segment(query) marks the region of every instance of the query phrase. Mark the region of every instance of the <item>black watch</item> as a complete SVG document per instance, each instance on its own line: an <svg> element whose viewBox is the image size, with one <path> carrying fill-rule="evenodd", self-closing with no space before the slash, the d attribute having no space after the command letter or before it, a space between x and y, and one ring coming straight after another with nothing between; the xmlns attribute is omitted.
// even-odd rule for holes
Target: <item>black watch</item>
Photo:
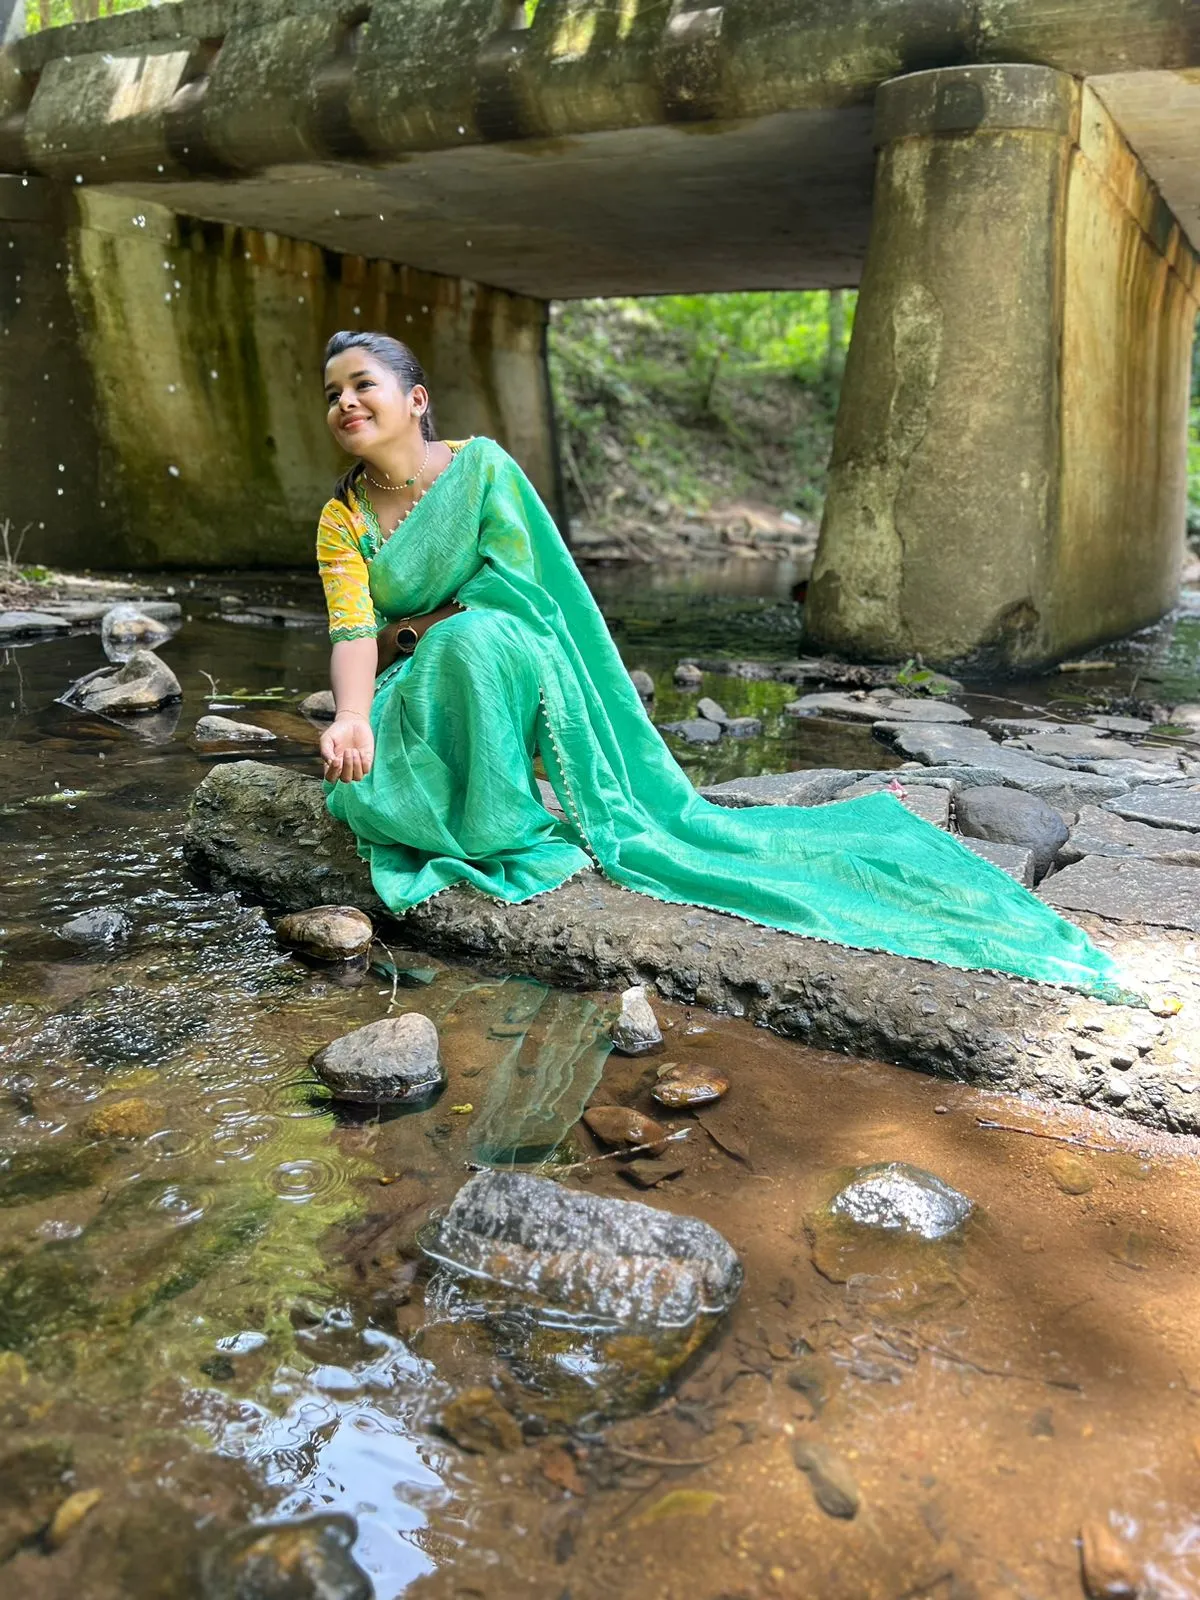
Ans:
<svg viewBox="0 0 1200 1600"><path fill-rule="evenodd" d="M412 656L419 641L420 636L411 624L407 624L397 630L396 639L396 647L399 655L407 657Z"/></svg>

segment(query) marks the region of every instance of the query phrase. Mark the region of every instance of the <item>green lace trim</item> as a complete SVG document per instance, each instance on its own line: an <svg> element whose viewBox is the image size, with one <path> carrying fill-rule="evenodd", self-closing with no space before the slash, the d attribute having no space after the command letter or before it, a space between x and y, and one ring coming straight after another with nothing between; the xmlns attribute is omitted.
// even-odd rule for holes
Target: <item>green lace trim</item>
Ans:
<svg viewBox="0 0 1200 1600"><path fill-rule="evenodd" d="M330 639L333 643L361 638L376 638L378 629L375 623L368 625L361 625L350 627L339 627L330 629Z"/></svg>

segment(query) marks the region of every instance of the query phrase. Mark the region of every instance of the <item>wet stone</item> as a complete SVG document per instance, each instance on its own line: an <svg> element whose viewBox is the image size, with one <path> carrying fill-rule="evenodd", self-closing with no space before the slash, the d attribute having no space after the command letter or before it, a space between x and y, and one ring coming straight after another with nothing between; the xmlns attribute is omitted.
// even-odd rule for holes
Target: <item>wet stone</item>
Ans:
<svg viewBox="0 0 1200 1600"><path fill-rule="evenodd" d="M691 744L715 744L720 740L723 730L719 723L703 718L694 718L658 725L661 732L674 735Z"/></svg>
<svg viewBox="0 0 1200 1600"><path fill-rule="evenodd" d="M793 1460L798 1469L807 1475L815 1502L826 1514L836 1518L852 1519L859 1509L860 1495L849 1465L826 1446L797 1438L792 1445Z"/></svg>
<svg viewBox="0 0 1200 1600"><path fill-rule="evenodd" d="M700 687L703 677L701 670L693 664L682 662L676 666L674 673L674 682L677 687L688 689L695 689Z"/></svg>
<svg viewBox="0 0 1200 1600"><path fill-rule="evenodd" d="M1043 900L1060 910L1089 912L1114 921L1185 929L1200 932L1200 869L1153 861L1121 859L1091 855L1047 878L1040 891Z"/></svg>
<svg viewBox="0 0 1200 1600"><path fill-rule="evenodd" d="M1054 1152L1047 1160L1047 1168L1058 1188L1066 1194L1081 1195L1089 1192L1094 1186L1094 1180L1087 1164L1080 1156L1068 1150Z"/></svg>
<svg viewBox="0 0 1200 1600"><path fill-rule="evenodd" d="M626 1056L637 1056L649 1053L659 1048L663 1043L660 1026L647 998L645 986L637 984L624 991L621 998L621 1012L611 1027L610 1035L614 1049Z"/></svg>
<svg viewBox="0 0 1200 1600"><path fill-rule="evenodd" d="M462 1391L441 1412L439 1424L443 1432L463 1449L473 1453L514 1451L521 1447L523 1440L522 1430L513 1415L503 1406L494 1390L481 1386Z"/></svg>
<svg viewBox="0 0 1200 1600"><path fill-rule="evenodd" d="M1105 1522L1095 1519L1083 1525L1080 1537L1080 1552L1083 1586L1089 1600L1135 1600L1140 1592L1139 1576L1133 1564L1131 1554L1123 1542Z"/></svg>
<svg viewBox="0 0 1200 1600"><path fill-rule="evenodd" d="M729 721L728 714L720 704L710 697L700 697L697 706L697 713L699 717L723 726Z"/></svg>
<svg viewBox="0 0 1200 1600"><path fill-rule="evenodd" d="M275 929L277 940L287 948L314 959L326 961L347 961L366 954L373 940L373 926L370 918L354 907L332 905L317 907L283 916L277 921Z"/></svg>
<svg viewBox="0 0 1200 1600"><path fill-rule="evenodd" d="M489 1171L470 1178L424 1244L427 1253L453 1272L534 1297L558 1313L599 1320L628 1329L679 1326L728 1310L740 1290L743 1271L735 1252L715 1229L697 1219L656 1210L638 1203L571 1191L549 1180L514 1172Z"/></svg>
<svg viewBox="0 0 1200 1600"><path fill-rule="evenodd" d="M109 609L101 619L101 641L106 655L112 660L125 660L130 650L140 647L151 649L169 640L172 630L165 621L149 615L135 604L123 603Z"/></svg>
<svg viewBox="0 0 1200 1600"><path fill-rule="evenodd" d="M652 1097L668 1109L681 1109L712 1103L724 1097L730 1087L728 1078L713 1069L668 1063L663 1066L651 1091Z"/></svg>
<svg viewBox="0 0 1200 1600"><path fill-rule="evenodd" d="M364 1026L332 1042L314 1055L311 1064L316 1075L338 1099L371 1104L418 1102L441 1088L447 1079L440 1061L438 1033L433 1021L417 1012L398 1017L382 1019Z"/></svg>
<svg viewBox="0 0 1200 1600"><path fill-rule="evenodd" d="M757 737L763 733L764 725L761 719L753 716L739 716L728 718L724 724L724 730L727 736L734 738L746 738Z"/></svg>
<svg viewBox="0 0 1200 1600"><path fill-rule="evenodd" d="M57 1508L69 1492L68 1478L72 1463L71 1449L64 1441L53 1439L21 1445L0 1455L0 1565L11 1558L21 1546L36 1537L50 1522Z"/></svg>
<svg viewBox="0 0 1200 1600"><path fill-rule="evenodd" d="M203 1560L201 1600L372 1600L374 1586L350 1553L358 1533L353 1518L343 1515L325 1515L241 1530Z"/></svg>
<svg viewBox="0 0 1200 1600"><path fill-rule="evenodd" d="M318 690L304 697L299 703L297 708L300 714L311 719L323 721L332 721L336 713L335 699L331 690Z"/></svg>
<svg viewBox="0 0 1200 1600"><path fill-rule="evenodd" d="M664 1148L666 1130L651 1117L626 1107L614 1106L593 1106L584 1113L583 1122L600 1141L609 1146L646 1147L657 1153Z"/></svg>
<svg viewBox="0 0 1200 1600"><path fill-rule="evenodd" d="M103 1490L94 1489L74 1491L58 1508L45 1535L46 1545L52 1550L60 1548L87 1516L103 1498Z"/></svg>
<svg viewBox="0 0 1200 1600"><path fill-rule="evenodd" d="M275 740L276 735L269 730L257 725L241 722L210 713L198 719L193 734L197 741L203 743L250 742L269 742Z"/></svg>
<svg viewBox="0 0 1200 1600"><path fill-rule="evenodd" d="M111 908L98 908L77 915L64 924L60 930L62 936L79 942L96 943L114 943L125 938L130 930L130 923L126 914Z"/></svg>
<svg viewBox="0 0 1200 1600"><path fill-rule="evenodd" d="M140 1096L111 1101L100 1106L87 1119L86 1130L93 1138L145 1138L154 1132L160 1124L152 1104Z"/></svg>
<svg viewBox="0 0 1200 1600"><path fill-rule="evenodd" d="M175 673L151 651L137 648L122 666L81 681L70 693L84 709L111 715L137 714L151 711L181 698L182 690Z"/></svg>
<svg viewBox="0 0 1200 1600"><path fill-rule="evenodd" d="M647 672L641 669L634 669L629 675L635 689L644 703L648 703L654 700L656 695L656 690L653 677Z"/></svg>
<svg viewBox="0 0 1200 1600"><path fill-rule="evenodd" d="M1032 855L1035 881L1045 875L1069 834L1060 812L1038 797L1007 787L979 786L964 789L956 803L956 819L959 832L974 839L1020 847Z"/></svg>
<svg viewBox="0 0 1200 1600"><path fill-rule="evenodd" d="M53 635L68 631L70 624L61 617L45 612L29 610L0 611L0 641L14 639Z"/></svg>
<svg viewBox="0 0 1200 1600"><path fill-rule="evenodd" d="M835 1196L830 1207L833 1214L868 1228L899 1231L928 1240L938 1240L952 1233L964 1223L972 1209L971 1201L933 1174L905 1163L887 1163L861 1169L854 1179Z"/></svg>

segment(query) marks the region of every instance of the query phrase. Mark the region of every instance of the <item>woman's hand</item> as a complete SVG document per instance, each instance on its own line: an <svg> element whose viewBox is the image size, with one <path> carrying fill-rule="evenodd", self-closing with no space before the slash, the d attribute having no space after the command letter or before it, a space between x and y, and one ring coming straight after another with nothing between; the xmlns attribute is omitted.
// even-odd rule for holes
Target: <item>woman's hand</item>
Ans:
<svg viewBox="0 0 1200 1600"><path fill-rule="evenodd" d="M324 778L331 782L356 782L370 772L374 755L374 737L368 720L360 714L343 714L339 715L321 737L319 747L324 763Z"/></svg>

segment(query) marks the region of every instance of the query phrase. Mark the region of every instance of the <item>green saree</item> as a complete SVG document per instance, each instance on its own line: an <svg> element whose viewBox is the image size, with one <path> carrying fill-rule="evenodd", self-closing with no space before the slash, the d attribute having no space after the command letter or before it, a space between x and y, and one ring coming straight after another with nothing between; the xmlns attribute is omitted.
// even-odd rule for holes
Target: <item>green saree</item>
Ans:
<svg viewBox="0 0 1200 1600"><path fill-rule="evenodd" d="M326 785L329 810L353 831L380 898L398 915L453 884L468 884L509 903L525 901L594 866L613 883L665 902L695 905L836 944L1014 974L1116 997L1115 966L1086 936L999 870L883 793L821 807L721 808L699 797L646 714L590 593L539 497L516 463L494 442L480 437L464 445L399 529L368 561L371 600L380 619L434 611L452 598L468 609L430 628L415 652L380 675L371 714L377 752L371 773L358 783ZM569 821L556 820L542 805L532 767L538 754Z"/></svg>

